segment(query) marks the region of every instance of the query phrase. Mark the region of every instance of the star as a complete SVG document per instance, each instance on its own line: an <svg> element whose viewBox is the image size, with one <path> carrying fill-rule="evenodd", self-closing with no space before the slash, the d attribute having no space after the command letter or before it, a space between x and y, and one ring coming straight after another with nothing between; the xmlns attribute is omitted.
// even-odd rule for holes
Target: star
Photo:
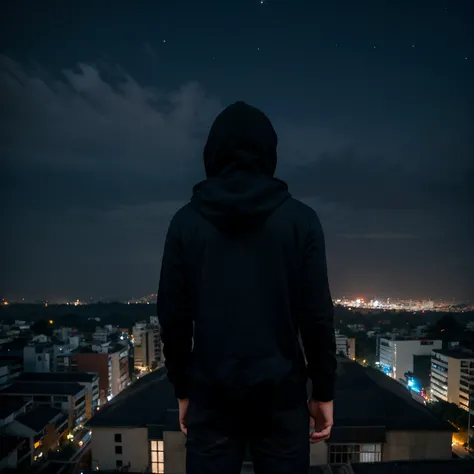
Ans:
<svg viewBox="0 0 474 474"><path fill-rule="evenodd" d="M168 41L165 39L163 39L163 43L166 43Z"/></svg>
<svg viewBox="0 0 474 474"><path fill-rule="evenodd" d="M257 51L260 51L260 49L261 48L257 47Z"/></svg>
<svg viewBox="0 0 474 474"><path fill-rule="evenodd" d="M373 47L375 50L377 47L377 45L374 44Z"/></svg>
<svg viewBox="0 0 474 474"><path fill-rule="evenodd" d="M413 45L410 47L415 48L415 44L411 44Z"/></svg>

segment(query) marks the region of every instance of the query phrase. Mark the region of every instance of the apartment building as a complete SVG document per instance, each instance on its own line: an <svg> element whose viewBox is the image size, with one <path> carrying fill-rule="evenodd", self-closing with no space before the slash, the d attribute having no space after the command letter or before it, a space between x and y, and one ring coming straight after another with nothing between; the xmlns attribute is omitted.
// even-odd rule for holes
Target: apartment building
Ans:
<svg viewBox="0 0 474 474"><path fill-rule="evenodd" d="M411 338L395 337L391 338L385 337L381 337L378 341L378 360L380 367L385 374L398 381L403 381L407 372L414 372L414 356L430 355L433 350L442 348L442 340L415 339Z"/></svg>
<svg viewBox="0 0 474 474"><path fill-rule="evenodd" d="M15 360L14 358L10 360L0 360L0 387L7 385L13 381L19 376L23 369L23 365L19 359Z"/></svg>
<svg viewBox="0 0 474 474"><path fill-rule="evenodd" d="M59 441L66 433L68 429L68 416L60 410L54 408L42 406L43 407L36 407L15 417L15 419L3 428L4 433L9 435L28 439L29 445L30 457L30 464L38 461L50 451L58 448Z"/></svg>
<svg viewBox="0 0 474 474"><path fill-rule="evenodd" d="M9 435L5 433L0 433L0 472L28 472L31 464L31 450L27 439L23 437L18 437L13 435Z"/></svg>
<svg viewBox="0 0 474 474"><path fill-rule="evenodd" d="M53 372L41 374L24 372L17 379L18 382L29 382L68 383L76 383L84 387L86 391L85 418L90 419L100 405L99 380L98 374L90 372L57 373Z"/></svg>
<svg viewBox="0 0 474 474"><path fill-rule="evenodd" d="M474 392L474 352L457 348L448 350L433 350L431 358L431 397L435 400L440 400L451 403L454 403L464 410L468 411L470 398Z"/></svg>
<svg viewBox="0 0 474 474"><path fill-rule="evenodd" d="M355 358L355 338L349 338L336 330L335 336L336 342L336 354L340 356L346 357L352 360L356 359Z"/></svg>
<svg viewBox="0 0 474 474"><path fill-rule="evenodd" d="M34 345L28 345L23 348L23 360L24 370L28 372L36 372L43 373L53 371L53 358L54 350L52 345L48 344L36 344Z"/></svg>
<svg viewBox="0 0 474 474"><path fill-rule="evenodd" d="M60 365L58 362L58 368L60 372L73 372L94 373L98 374L99 392L99 404L102 405L108 402L130 384L129 361L129 348L128 344L114 344L110 342L97 343L84 347L79 347L60 356Z"/></svg>
<svg viewBox="0 0 474 474"><path fill-rule="evenodd" d="M425 406L414 401L406 389L377 370L365 368L345 358L339 361L338 377L335 400L335 424L330 441L311 445L311 466L333 463L378 463L383 461L436 460L451 460L451 438L453 429L449 424L439 421ZM126 468L130 472L185 473L185 438L179 429L177 403L171 386L166 378L166 370L162 368L140 379L88 422L91 432L92 470L110 470ZM246 462L250 464L251 458L247 457Z"/></svg>
<svg viewBox="0 0 474 474"><path fill-rule="evenodd" d="M134 367L142 371L146 371L157 365L161 359L161 341L159 329L157 326L148 324L145 322L137 323L133 328L133 343Z"/></svg>
<svg viewBox="0 0 474 474"><path fill-rule="evenodd" d="M56 409L67 415L69 430L86 421L86 388L77 383L33 382L14 382L14 383L0 390L0 397L21 397L25 400L29 400L40 407L48 407Z"/></svg>

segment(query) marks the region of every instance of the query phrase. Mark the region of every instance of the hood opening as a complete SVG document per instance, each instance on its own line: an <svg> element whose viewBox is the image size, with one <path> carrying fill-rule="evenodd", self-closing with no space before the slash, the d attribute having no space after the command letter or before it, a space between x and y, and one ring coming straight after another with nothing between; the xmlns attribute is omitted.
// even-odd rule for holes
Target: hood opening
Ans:
<svg viewBox="0 0 474 474"><path fill-rule="evenodd" d="M217 227L226 232L239 233L253 230L265 221L268 216L290 196L286 183L273 177L277 162L277 135L269 119L263 112L243 102L237 102L220 113L212 125L204 151L204 162L207 179L195 186L191 204L200 214Z"/></svg>
<svg viewBox="0 0 474 474"><path fill-rule="evenodd" d="M235 169L246 170L273 176L277 162L277 135L268 117L261 111L243 102L236 102L222 111L217 117L212 125L204 151L204 164L207 177L213 177L223 173L230 172Z"/></svg>

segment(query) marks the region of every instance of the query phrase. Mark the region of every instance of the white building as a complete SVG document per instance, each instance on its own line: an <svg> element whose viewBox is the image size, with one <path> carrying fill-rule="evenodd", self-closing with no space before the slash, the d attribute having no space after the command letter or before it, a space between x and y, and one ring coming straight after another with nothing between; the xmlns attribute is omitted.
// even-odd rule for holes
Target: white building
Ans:
<svg viewBox="0 0 474 474"><path fill-rule="evenodd" d="M450 460L452 456L451 447L452 427L432 416L428 408L421 404L414 404L408 391L399 389L399 385L374 369L367 369L345 358L340 360L342 371L336 386L336 402L340 408L335 410L335 423L330 441L311 445L310 466L324 465L330 463L369 462L423 460ZM99 411L87 424L92 430L91 444L92 470L102 471L128 468L129 472L142 472L184 474L186 459L186 439L179 429L177 403L172 387L167 380L165 371L157 370L145 376L127 389L127 394ZM246 464L251 462L250 456L245 455ZM385 472L382 464L380 472Z"/></svg>
<svg viewBox="0 0 474 474"><path fill-rule="evenodd" d="M460 349L453 349L451 350L433 350L431 360L431 397L435 400L440 400L458 405L461 408L467 411L469 406L469 399L471 394L474 393L474 352Z"/></svg>
<svg viewBox="0 0 474 474"><path fill-rule="evenodd" d="M134 366L141 371L146 371L158 364L161 360L161 341L159 328L156 326L152 326L144 322L139 322L133 328L134 361Z"/></svg>
<svg viewBox="0 0 474 474"><path fill-rule="evenodd" d="M36 345L35 346L31 345L32 346L25 346L23 350L24 370L26 372L37 372L41 373L46 372L50 372L52 368L53 348Z"/></svg>
<svg viewBox="0 0 474 474"><path fill-rule="evenodd" d="M99 405L100 398L99 387L99 376L97 373L87 372L66 372L34 373L24 372L17 377L16 381L22 383L41 383L43 382L53 384L78 384L86 389L85 412L85 416L88 420L94 414L95 410Z"/></svg>
<svg viewBox="0 0 474 474"><path fill-rule="evenodd" d="M388 375L398 381L404 380L406 372L414 372L414 361L413 356L418 355L430 355L433 349L441 349L442 345L442 340L434 340L399 338L390 339L386 338L379 338L379 344L378 353L380 368Z"/></svg>
<svg viewBox="0 0 474 474"><path fill-rule="evenodd" d="M350 359L355 359L355 338L350 338L340 333L336 330L335 336L336 340L336 353L337 355L346 357Z"/></svg>
<svg viewBox="0 0 474 474"><path fill-rule="evenodd" d="M67 415L69 430L86 420L86 388L77 383L34 382L15 382L11 385L0 390L0 397L6 396L21 397L30 400L36 405L53 408L61 411Z"/></svg>

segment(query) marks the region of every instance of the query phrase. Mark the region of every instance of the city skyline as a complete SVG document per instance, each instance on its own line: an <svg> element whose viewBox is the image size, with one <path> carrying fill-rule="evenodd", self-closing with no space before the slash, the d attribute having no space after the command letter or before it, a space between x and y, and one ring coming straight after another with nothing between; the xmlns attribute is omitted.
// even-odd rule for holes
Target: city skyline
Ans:
<svg viewBox="0 0 474 474"><path fill-rule="evenodd" d="M472 251L473 215L472 175L474 108L473 27L474 3L467 0L452 3L422 0L390 5L374 1L247 0L194 2L77 2L43 7L30 0L2 3L0 13L7 24L0 33L1 136L4 147L0 168L0 199L4 202L1 295L8 299L98 298L102 295L142 295L157 288L165 233L172 214L189 200L193 185L204 178L202 150L210 124L217 113L232 101L243 100L262 109L272 120L279 137L277 177L287 181L291 193L318 211L326 234L329 278L333 295L391 295L395 298L473 300L474 255Z"/></svg>

